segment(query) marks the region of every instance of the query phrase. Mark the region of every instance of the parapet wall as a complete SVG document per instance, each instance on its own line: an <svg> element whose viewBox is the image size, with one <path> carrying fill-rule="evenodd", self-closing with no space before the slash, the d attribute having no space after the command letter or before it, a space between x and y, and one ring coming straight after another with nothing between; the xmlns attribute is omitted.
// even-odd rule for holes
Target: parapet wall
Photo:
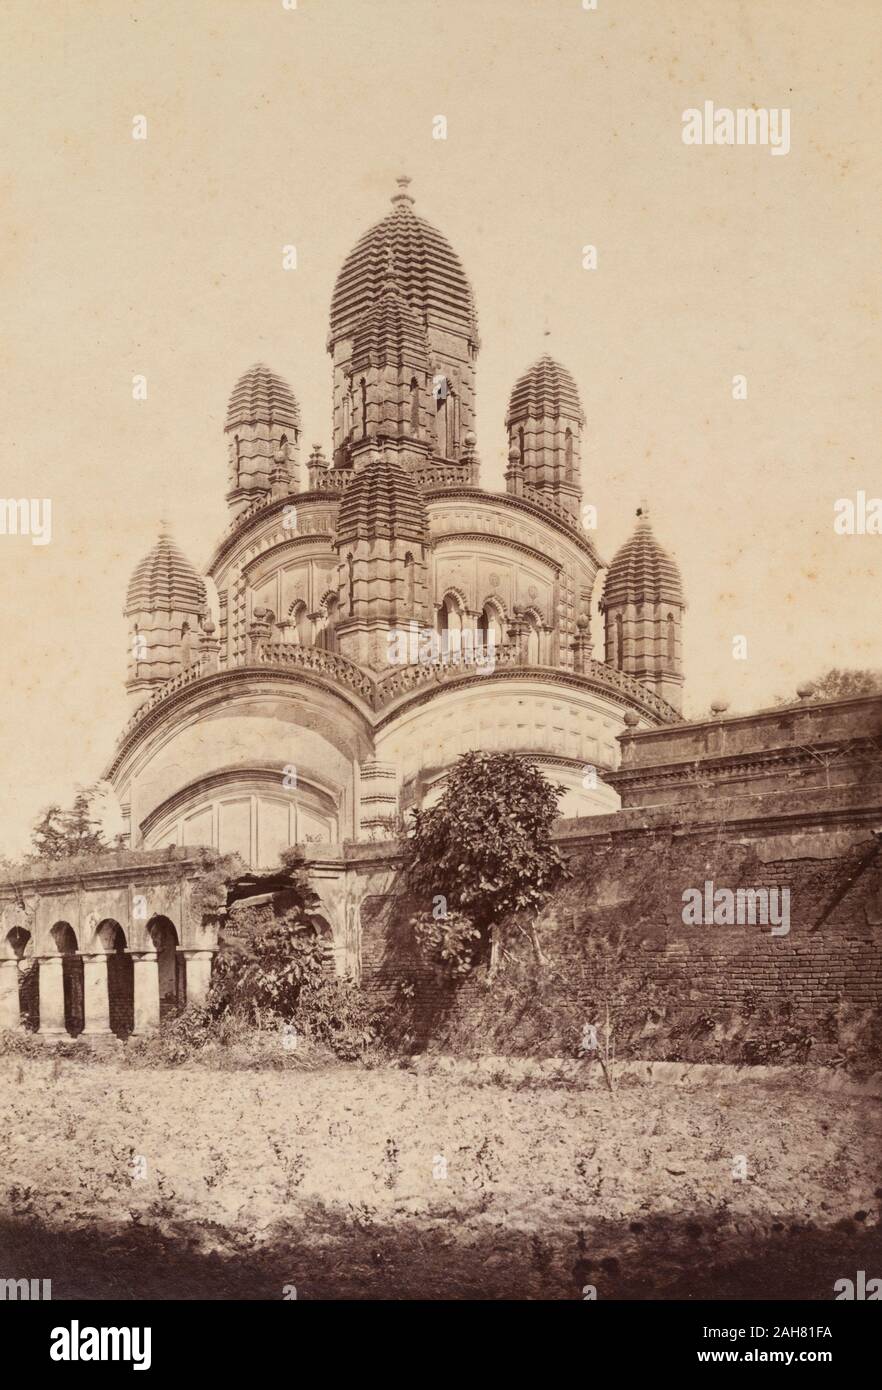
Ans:
<svg viewBox="0 0 882 1390"><path fill-rule="evenodd" d="M631 766L639 766L650 803L608 815L558 823L557 838L572 875L551 899L536 924L547 963L538 971L527 938L509 933L502 969L490 989L483 970L455 989L438 980L417 957L407 922L412 912L427 905L409 902L386 849L390 882L384 891L363 893L360 904L362 979L378 998L405 1011L402 978L412 984L411 1025L417 1046L439 1044L475 1051L578 1052L587 1025L602 1024L608 1007L625 1054L674 1058L769 1060L779 1056L834 1060L850 1042L869 1046L882 1001L882 750L878 737L882 698L813 706L811 722L819 736L804 746L798 741L807 726L776 710L752 717L736 735L726 731L732 753L722 775L698 751L710 728L697 725L622 737L632 744ZM653 801L652 778L661 766L682 789L689 773L698 773L688 796ZM777 922L760 920L763 891ZM773 758L788 742L794 759ZM360 873L367 872L370 853L362 853ZM372 853L378 868L383 846ZM767 754L759 776L754 764Z"/></svg>

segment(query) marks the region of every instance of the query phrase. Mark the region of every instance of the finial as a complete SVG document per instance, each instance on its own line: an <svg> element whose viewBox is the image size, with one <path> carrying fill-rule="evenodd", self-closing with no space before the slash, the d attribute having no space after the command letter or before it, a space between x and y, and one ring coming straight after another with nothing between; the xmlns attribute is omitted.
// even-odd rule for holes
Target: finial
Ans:
<svg viewBox="0 0 882 1390"><path fill-rule="evenodd" d="M414 198L409 194L408 190L411 180L409 176L402 175L397 178L396 182L399 190L392 198L393 204L405 205L414 203Z"/></svg>
<svg viewBox="0 0 882 1390"><path fill-rule="evenodd" d="M166 538L170 537L170 527L167 514L164 509L160 517L158 529L160 538Z"/></svg>
<svg viewBox="0 0 882 1390"><path fill-rule="evenodd" d="M644 497L637 509L636 514L639 524L650 525L649 514L649 505Z"/></svg>

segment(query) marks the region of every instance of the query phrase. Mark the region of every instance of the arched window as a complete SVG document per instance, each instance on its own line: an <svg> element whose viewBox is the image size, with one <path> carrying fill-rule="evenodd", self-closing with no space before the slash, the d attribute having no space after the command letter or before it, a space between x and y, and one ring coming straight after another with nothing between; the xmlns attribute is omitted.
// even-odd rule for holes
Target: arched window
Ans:
<svg viewBox="0 0 882 1390"><path fill-rule="evenodd" d="M623 670L623 619L621 614L617 614L615 628L616 636L616 666L619 670Z"/></svg>
<svg viewBox="0 0 882 1390"><path fill-rule="evenodd" d="M353 398L351 381L347 390L344 392L342 402L342 433L344 441L348 439L352 428L352 408Z"/></svg>
<svg viewBox="0 0 882 1390"><path fill-rule="evenodd" d="M669 663L673 664L675 660L675 621L673 616L670 612L667 617L667 659Z"/></svg>
<svg viewBox="0 0 882 1390"><path fill-rule="evenodd" d="M420 413L419 386L415 376L410 381L410 432L415 437L419 436L420 426Z"/></svg>
<svg viewBox="0 0 882 1390"><path fill-rule="evenodd" d="M535 620L531 619L527 636L527 659L529 665L540 665L541 645L539 626Z"/></svg>
<svg viewBox="0 0 882 1390"><path fill-rule="evenodd" d="M523 427L520 427L518 433L518 437L519 459L521 467L523 468L525 463L525 439Z"/></svg>
<svg viewBox="0 0 882 1390"><path fill-rule="evenodd" d="M567 480L571 480L573 475L573 437L571 429L568 427L565 434L565 471Z"/></svg>
<svg viewBox="0 0 882 1390"><path fill-rule="evenodd" d="M326 601L324 605L324 612L322 624L316 638L316 645L332 653L336 648L335 629L339 614L339 603L337 597L331 596Z"/></svg>
<svg viewBox="0 0 882 1390"><path fill-rule="evenodd" d="M363 376L360 383L361 397L361 411L362 437L366 439L368 431L367 400L367 390L366 381Z"/></svg>
<svg viewBox="0 0 882 1390"><path fill-rule="evenodd" d="M349 615L352 616L354 612L354 560L351 551L347 556L348 584L348 605Z"/></svg>
<svg viewBox="0 0 882 1390"><path fill-rule="evenodd" d="M462 616L456 598L451 594L447 594L437 612L436 628L441 641L441 660L450 657L457 659L462 649Z"/></svg>
<svg viewBox="0 0 882 1390"><path fill-rule="evenodd" d="M480 642L485 648L490 647L496 648L502 644L502 624L500 615L495 604L484 604L478 619L478 629Z"/></svg>
<svg viewBox="0 0 882 1390"><path fill-rule="evenodd" d="M186 668L191 664L193 657L193 653L192 649L193 645L191 632L189 623L185 619L182 624L181 637L181 664L182 668Z"/></svg>
<svg viewBox="0 0 882 1390"><path fill-rule="evenodd" d="M310 644L310 625L308 620L306 603L302 600L296 600L292 605L290 611L290 618L294 626L294 630L291 636L293 642L301 646Z"/></svg>

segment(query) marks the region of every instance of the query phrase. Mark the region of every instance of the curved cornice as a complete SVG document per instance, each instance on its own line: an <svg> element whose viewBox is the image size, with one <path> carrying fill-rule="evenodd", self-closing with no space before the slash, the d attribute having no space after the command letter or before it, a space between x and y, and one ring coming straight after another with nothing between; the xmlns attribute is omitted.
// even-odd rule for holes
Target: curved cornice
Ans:
<svg viewBox="0 0 882 1390"><path fill-rule="evenodd" d="M472 685L485 685L502 681L526 681L563 686L572 689L601 694L612 703L631 710L638 710L655 724L660 722L658 714L649 703L643 704L637 696L606 683L601 679L555 668L507 666L492 672L478 672L446 677L434 686L418 688L401 697L400 703L377 713L374 728L375 734L384 729L402 714L415 708L452 689L460 690Z"/></svg>
<svg viewBox="0 0 882 1390"><path fill-rule="evenodd" d="M473 541L485 544L489 542L509 547L526 555L554 571L556 575L560 574L563 565L542 552L522 542L492 533L466 531L464 532L446 532L433 538L433 549L450 542Z"/></svg>
<svg viewBox="0 0 882 1390"><path fill-rule="evenodd" d="M606 563L598 553L592 541L574 524L570 525L538 504L505 492L489 492L479 488L454 487L427 490L422 494L426 503L453 501L480 503L522 513L545 524L590 557L598 569L604 568ZM263 527L267 520L281 514L286 506L323 505L334 511L340 506L341 495L320 491L293 493L264 505L242 518L216 546L204 571L213 580L216 572L235 550ZM327 537L332 547L334 542L334 530L323 533L291 537L290 543L296 544ZM474 532L475 537L484 541L507 540L490 532ZM430 538L433 544L458 533L453 532ZM511 540L508 544L517 545L525 544Z"/></svg>
<svg viewBox="0 0 882 1390"><path fill-rule="evenodd" d="M427 505L436 502L454 501L479 502L525 513L536 520L541 521L567 539L579 549L588 554L597 568L605 568L606 563L600 556L592 542L575 524L570 525L538 504L506 492L488 492L483 489L463 486L427 490L424 495Z"/></svg>
<svg viewBox="0 0 882 1390"><path fill-rule="evenodd" d="M185 810L187 806L217 790L226 790L237 783L264 784L279 790L279 763L231 764L194 779L168 797L147 814L139 827L142 834L147 835L167 817ZM318 799L326 802L325 811L340 811L333 787L322 785L312 777L301 777L298 771L298 789L305 786ZM284 800L284 791L279 791L279 798Z"/></svg>
<svg viewBox="0 0 882 1390"><path fill-rule="evenodd" d="M208 704L217 703L225 692L238 686L276 684L311 687L344 704L362 720L365 728L375 734L386 728L403 714L421 706L449 691L504 681L521 683L525 681L598 694L624 709L637 710L655 726L662 721L652 692L646 691L647 701L642 701L638 691L622 689L598 675L585 675L550 667L505 666L492 672L465 671L458 674L455 668L440 679L402 694L397 701L375 710L355 691L342 685L330 675L326 676L306 668L264 665L239 667L198 677L174 690L125 732L102 778L112 780L131 753L153 733L177 714L212 697ZM677 713L671 709L673 724Z"/></svg>
<svg viewBox="0 0 882 1390"><path fill-rule="evenodd" d="M329 551L333 551L333 540L330 533L316 533L309 535L289 537L282 541L270 542L263 548L249 558L243 560L241 564L241 572L244 577L269 554L280 555L299 548L308 543L319 542L326 546Z"/></svg>
<svg viewBox="0 0 882 1390"><path fill-rule="evenodd" d="M309 670L263 665L259 666L244 666L199 677L171 693L125 733L102 775L102 780L111 780L127 758L144 739L189 705L198 703L206 696L220 696L232 687L251 684L265 685L270 683L311 687L343 703L362 719L368 731L372 725L371 710L354 690L318 676Z"/></svg>
<svg viewBox="0 0 882 1390"><path fill-rule="evenodd" d="M235 549L246 540L250 532L259 530L267 520L283 512L284 508L292 505L299 508L307 504L322 504L336 510L340 501L340 495L321 491L291 493L282 498L269 502L237 521L214 549L204 572L213 579L216 571ZM333 546L334 530L330 530L326 533L290 537L292 541L305 541L326 536Z"/></svg>

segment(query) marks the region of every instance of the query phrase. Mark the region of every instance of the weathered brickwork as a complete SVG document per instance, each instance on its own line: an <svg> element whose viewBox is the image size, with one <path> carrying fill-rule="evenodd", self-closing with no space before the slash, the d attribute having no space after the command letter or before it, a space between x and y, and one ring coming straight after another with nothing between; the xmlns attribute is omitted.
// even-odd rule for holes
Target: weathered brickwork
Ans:
<svg viewBox="0 0 882 1390"><path fill-rule="evenodd" d="M436 978L417 957L407 922L417 905L406 901L400 879L361 903L361 961L364 981L379 1000L409 1014L415 1043L482 1048L578 1048L581 1026L610 1012L625 1027L631 1052L666 1046L678 1055L708 1056L708 1037L723 1051L728 1034L749 1032L750 1046L772 1045L799 1028L815 1056L836 1053L844 1016L879 1019L882 1000L882 774L878 736L882 699L871 697L751 716L727 732L730 756L724 769L699 751L709 736L703 726L672 728L667 746L657 733L627 735L630 795L647 799L613 815L559 823L558 838L572 874L540 915L537 930L549 963L531 979L529 942L514 935L500 978L489 990L483 970L456 989ZM776 890L780 922L740 921L684 920L684 893L706 894L721 890ZM813 724L826 769L820 785L810 748L798 745L805 724ZM765 749L762 769L753 769L758 747ZM402 978L413 986L412 998L402 992ZM660 768L665 787L656 800Z"/></svg>

